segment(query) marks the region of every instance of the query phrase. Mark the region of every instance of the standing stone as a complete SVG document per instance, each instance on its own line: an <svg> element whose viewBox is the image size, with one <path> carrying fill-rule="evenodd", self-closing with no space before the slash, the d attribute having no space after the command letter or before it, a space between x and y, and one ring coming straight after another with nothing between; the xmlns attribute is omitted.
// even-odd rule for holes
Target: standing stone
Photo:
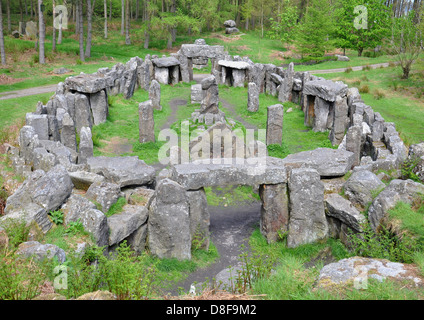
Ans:
<svg viewBox="0 0 424 320"><path fill-rule="evenodd" d="M287 247L293 248L303 244L311 243L326 238L328 231L328 224L325 216L324 195L324 186L320 179L320 175L316 170L307 168L292 169L288 185L289 189L290 207L290 218L288 230Z"/></svg>
<svg viewBox="0 0 424 320"><path fill-rule="evenodd" d="M26 116L26 125L34 128L35 134L37 134L39 139L42 140L49 140L49 125L48 116L45 114L39 115L32 113L27 113Z"/></svg>
<svg viewBox="0 0 424 320"><path fill-rule="evenodd" d="M151 100L149 100L139 104L139 143L151 142L155 142L154 123L153 107Z"/></svg>
<svg viewBox="0 0 424 320"><path fill-rule="evenodd" d="M287 184L278 184L276 185L261 185L259 191L262 202L260 228L261 232L266 238L269 243L278 241L280 236L287 231L289 219L289 201L287 191Z"/></svg>
<svg viewBox="0 0 424 320"><path fill-rule="evenodd" d="M19 156L25 160L25 164L31 164L34 160L34 149L40 146L39 138L35 131L33 127L27 125L22 127L19 133L19 148L20 146Z"/></svg>
<svg viewBox="0 0 424 320"><path fill-rule="evenodd" d="M186 192L182 186L177 183L166 178L167 179L160 180L156 189L155 197L151 204L148 223L148 229L149 247L152 254L161 258L175 258L179 260L191 259L191 250L190 213L189 203L187 199Z"/></svg>
<svg viewBox="0 0 424 320"><path fill-rule="evenodd" d="M219 111L218 107L219 101L219 94L218 87L215 76L212 75L204 79L203 79L201 83L203 92L203 99L201 103L201 107L200 114L211 113L218 113Z"/></svg>
<svg viewBox="0 0 424 320"><path fill-rule="evenodd" d="M91 157L93 157L93 145L91 129L88 127L82 127L80 133L79 153L78 154L78 164L83 164L87 163L87 159Z"/></svg>
<svg viewBox="0 0 424 320"><path fill-rule="evenodd" d="M232 71L233 86L236 87L244 87L244 86L246 79L246 73L245 69L239 69L233 68Z"/></svg>
<svg viewBox="0 0 424 320"><path fill-rule="evenodd" d="M149 99L150 99L152 103L152 107L157 110L162 110L162 107L160 103L161 99L161 89L160 85L157 80L152 80L149 90Z"/></svg>
<svg viewBox="0 0 424 320"><path fill-rule="evenodd" d="M164 67L160 68L161 67L155 67L155 78L159 83L164 84L169 84L170 75L169 74L169 69L168 67Z"/></svg>
<svg viewBox="0 0 424 320"><path fill-rule="evenodd" d="M333 146L336 145L340 145L344 138L348 120L348 111L347 98L343 98L339 96L337 96L334 106L334 113L332 129L330 133L330 140Z"/></svg>
<svg viewBox="0 0 424 320"><path fill-rule="evenodd" d="M259 108L259 89L257 85L255 83L251 82L248 85L248 111L253 112L257 112Z"/></svg>
<svg viewBox="0 0 424 320"><path fill-rule="evenodd" d="M76 95L75 93L75 124L77 132L80 132L82 127L87 127L92 128L93 120L89 101L86 95L77 93Z"/></svg>
<svg viewBox="0 0 424 320"><path fill-rule="evenodd" d="M315 102L315 117L313 123L313 131L318 132L324 132L328 129L327 128L328 119L330 111L330 102L328 102L319 97L316 97Z"/></svg>
<svg viewBox="0 0 424 320"><path fill-rule="evenodd" d="M351 152L354 153L354 159L353 166L357 166L360 165L361 154L362 140L362 127L360 126L351 126L347 132L346 137L346 150Z"/></svg>
<svg viewBox="0 0 424 320"><path fill-rule="evenodd" d="M281 102L291 101L292 99L292 94L294 79L294 64L290 63L286 71L285 70L285 75L284 80L280 87L278 95L278 100Z"/></svg>
<svg viewBox="0 0 424 320"><path fill-rule="evenodd" d="M203 99L203 94L202 85L200 84L196 84L191 86L191 102L192 104L201 103Z"/></svg>
<svg viewBox="0 0 424 320"><path fill-rule="evenodd" d="M106 122L108 114L108 100L106 92L106 90L102 90L96 93L90 94L90 103L93 117L93 121L94 125L98 125L102 123Z"/></svg>
<svg viewBox="0 0 424 320"><path fill-rule="evenodd" d="M60 134L60 140L62 144L74 151L77 151L76 136L75 127L74 122L70 115L66 112L63 116L62 121L62 128Z"/></svg>
<svg viewBox="0 0 424 320"><path fill-rule="evenodd" d="M268 145L273 144L277 144L281 145L282 141L283 118L284 111L284 107L280 104L276 104L268 107L267 122L267 127L266 144Z"/></svg>
<svg viewBox="0 0 424 320"><path fill-rule="evenodd" d="M190 231L193 245L198 248L209 250L210 238L209 228L210 224L210 214L207 205L205 190L202 188L195 191L187 191L187 198L189 203L190 213Z"/></svg>

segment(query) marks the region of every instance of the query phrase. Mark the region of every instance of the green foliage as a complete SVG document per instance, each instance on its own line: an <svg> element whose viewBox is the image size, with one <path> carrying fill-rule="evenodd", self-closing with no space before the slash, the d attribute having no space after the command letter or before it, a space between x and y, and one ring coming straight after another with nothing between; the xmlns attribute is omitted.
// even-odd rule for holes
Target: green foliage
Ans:
<svg viewBox="0 0 424 320"><path fill-rule="evenodd" d="M2 222L1 226L5 231L9 238L9 247L13 250L17 248L21 243L28 241L28 235L30 230L30 226L23 220L11 219L7 219Z"/></svg>
<svg viewBox="0 0 424 320"><path fill-rule="evenodd" d="M105 215L108 217L112 216L112 215L120 213L123 211L123 207L127 204L125 197L120 197L115 203L111 205L108 211Z"/></svg>
<svg viewBox="0 0 424 320"><path fill-rule="evenodd" d="M72 221L68 223L66 228L65 230L65 234L68 235L73 236L79 234L85 234L86 232L82 223L79 218L77 221Z"/></svg>
<svg viewBox="0 0 424 320"><path fill-rule="evenodd" d="M49 215L53 223L55 223L57 225L63 224L64 219L64 215L62 211L61 210L57 210L49 213Z"/></svg>
<svg viewBox="0 0 424 320"><path fill-rule="evenodd" d="M410 157L405 160L404 161L401 166L401 169L402 179L410 179L416 182L421 182L420 178L414 172L417 166L421 161L420 157L415 156L417 157Z"/></svg>
<svg viewBox="0 0 424 320"><path fill-rule="evenodd" d="M412 263L417 243L410 238L406 237L402 238L397 234L393 232L383 225L379 226L378 232L375 232L367 222L366 224L362 226L363 232L349 235L349 242L351 243L352 255L372 258L387 259L395 262Z"/></svg>
<svg viewBox="0 0 424 320"><path fill-rule="evenodd" d="M298 15L296 7L292 6L289 0L283 0L283 11L278 15L276 19L271 17L270 20L271 24L270 29L268 36L273 39L277 39L281 41L284 46L288 49L289 45L293 42L296 36L297 32L297 23Z"/></svg>
<svg viewBox="0 0 424 320"><path fill-rule="evenodd" d="M333 46L328 37L331 33L334 27L333 22L332 12L330 9L328 0L312 0L309 4L302 24L300 25L296 40L297 50L302 56L322 57L326 51Z"/></svg>
<svg viewBox="0 0 424 320"><path fill-rule="evenodd" d="M339 2L339 6L335 9L335 25L334 34L338 46L358 50L358 55L361 56L364 49L370 48L374 48L382 43L383 38L389 35L389 31L391 11L382 0L372 0L365 3L360 0L345 0ZM354 10L359 5L366 6L367 12L359 10L356 14ZM365 26L361 15L367 15L367 25ZM367 27L362 29L362 26Z"/></svg>

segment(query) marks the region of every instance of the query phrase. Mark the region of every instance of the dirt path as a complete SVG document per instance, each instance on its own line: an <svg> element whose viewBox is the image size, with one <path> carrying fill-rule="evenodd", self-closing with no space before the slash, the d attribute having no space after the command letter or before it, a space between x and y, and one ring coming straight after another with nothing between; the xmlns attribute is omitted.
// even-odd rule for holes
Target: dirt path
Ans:
<svg viewBox="0 0 424 320"><path fill-rule="evenodd" d="M34 95L46 93L52 93L52 94L56 91L57 85L56 83L55 85L51 85L31 88L13 91L5 92L0 93L0 100L3 100L17 98Z"/></svg>
<svg viewBox="0 0 424 320"><path fill-rule="evenodd" d="M319 74L338 73L345 72L347 68L336 68L338 69L333 69L317 70L313 70L309 71L309 73L314 74ZM373 64L368 66L372 68L372 69L376 69L382 67L387 68L385 67L389 67L389 63L380 63L378 64ZM362 71L365 66L359 66L355 67L351 67L352 69L352 71Z"/></svg>
<svg viewBox="0 0 424 320"><path fill-rule="evenodd" d="M211 240L218 250L219 255L219 259L208 267L198 270L191 274L183 281L175 285L171 294L178 294L178 288L183 288L184 292L188 292L193 283L202 283L208 280L212 281L220 272L229 267L235 267L238 263L238 257L241 252L241 244L248 245L248 240L255 228L259 225L261 205L259 202L248 205L235 207L209 207L210 217L210 224Z"/></svg>

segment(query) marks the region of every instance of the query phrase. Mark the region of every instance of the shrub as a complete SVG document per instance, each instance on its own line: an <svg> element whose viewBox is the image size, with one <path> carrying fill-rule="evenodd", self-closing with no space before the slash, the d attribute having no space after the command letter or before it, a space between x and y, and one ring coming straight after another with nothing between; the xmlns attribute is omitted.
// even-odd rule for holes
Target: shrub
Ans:
<svg viewBox="0 0 424 320"><path fill-rule="evenodd" d="M368 85L361 85L359 89L359 92L362 93L369 93L369 89L370 90Z"/></svg>
<svg viewBox="0 0 424 320"><path fill-rule="evenodd" d="M78 234L84 234L85 232L84 227L79 218L77 221L72 221L68 224L66 229L65 232L66 235L70 235L72 236Z"/></svg>
<svg viewBox="0 0 424 320"><path fill-rule="evenodd" d="M373 95L376 100L379 100L385 97L385 93L381 90L378 89L374 90L374 91Z"/></svg>
<svg viewBox="0 0 424 320"><path fill-rule="evenodd" d="M410 179L416 182L421 182L419 177L414 172L417 166L420 162L421 161L420 157L416 156L415 157L411 157L407 159L402 163L401 168L402 179Z"/></svg>
<svg viewBox="0 0 424 320"><path fill-rule="evenodd" d="M353 70L352 67L347 67L349 68L346 68L344 72L346 73L350 73L354 71Z"/></svg>
<svg viewBox="0 0 424 320"><path fill-rule="evenodd" d="M64 215L62 211L58 210L48 213L53 223L55 223L57 225L63 224L63 215Z"/></svg>
<svg viewBox="0 0 424 320"><path fill-rule="evenodd" d="M17 248L20 244L27 241L28 239L28 235L30 230L30 226L24 221L19 220L15 219L5 219L7 220L3 221L1 226L4 228L9 238L9 246L12 250Z"/></svg>

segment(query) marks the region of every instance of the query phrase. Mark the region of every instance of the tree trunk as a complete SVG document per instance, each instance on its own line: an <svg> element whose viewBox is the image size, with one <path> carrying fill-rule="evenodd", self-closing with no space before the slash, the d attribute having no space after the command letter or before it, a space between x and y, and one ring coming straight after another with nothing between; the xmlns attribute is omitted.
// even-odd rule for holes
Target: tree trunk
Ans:
<svg viewBox="0 0 424 320"><path fill-rule="evenodd" d="M43 2L43 0L38 0L39 23L39 63L41 64L45 64L45 30L43 13L41 9L41 6Z"/></svg>
<svg viewBox="0 0 424 320"><path fill-rule="evenodd" d="M2 65L6 65L6 61L5 48L4 42L3 25L3 19L2 8L2 4L0 0L0 49L1 63Z"/></svg>
<svg viewBox="0 0 424 320"><path fill-rule="evenodd" d="M125 41L126 45L131 45L130 32L130 5L129 0L126 0L126 11L125 35Z"/></svg>
<svg viewBox="0 0 424 320"><path fill-rule="evenodd" d="M108 25L107 8L107 0L104 0L104 38L107 39L108 37Z"/></svg>
<svg viewBox="0 0 424 320"><path fill-rule="evenodd" d="M27 0L25 0L25 16L28 17L28 9Z"/></svg>
<svg viewBox="0 0 424 320"><path fill-rule="evenodd" d="M125 31L125 0L121 0L121 35L124 35Z"/></svg>
<svg viewBox="0 0 424 320"><path fill-rule="evenodd" d="M79 23L80 19L80 15L79 12L80 8L79 1L82 1L80 0L76 0L77 2L76 1L75 14L75 34L78 35L79 35L80 29Z"/></svg>
<svg viewBox="0 0 424 320"><path fill-rule="evenodd" d="M85 61L84 48L84 42L83 23L83 0L78 0L78 24L79 32L78 30L79 36L79 43L80 59L81 61Z"/></svg>
<svg viewBox="0 0 424 320"><path fill-rule="evenodd" d="M95 2L95 0L93 0L93 3L91 3L91 0L87 0L87 35L86 46L85 57L87 58L91 57L91 53L92 33L92 18L94 10Z"/></svg>
<svg viewBox="0 0 424 320"><path fill-rule="evenodd" d="M171 29L171 41L169 49L173 48L172 47L172 44L176 39L177 30L175 27ZM176 0L173 0L172 3L170 10L171 14L172 12L174 16L176 12Z"/></svg>
<svg viewBox="0 0 424 320"><path fill-rule="evenodd" d="M30 17L31 17L32 20L33 18L33 12L34 8L33 4L33 0L30 1L31 8L30 12L31 11Z"/></svg>
<svg viewBox="0 0 424 320"><path fill-rule="evenodd" d="M56 29L54 25L55 15L55 0L52 0L53 16L53 26L52 30L53 28L52 45L52 50L53 52L56 51Z"/></svg>
<svg viewBox="0 0 424 320"><path fill-rule="evenodd" d="M109 9L109 20L112 21L112 9L113 5L112 4L112 0L110 0Z"/></svg>
<svg viewBox="0 0 424 320"><path fill-rule="evenodd" d="M23 22L24 21L23 14L23 9L22 0L19 0L20 17L20 22Z"/></svg>
<svg viewBox="0 0 424 320"><path fill-rule="evenodd" d="M144 32L145 41L144 42L144 49L148 49L149 47L149 42L150 36L149 32L150 26L150 21L149 4L150 0L146 0L145 3L145 12L146 28Z"/></svg>
<svg viewBox="0 0 424 320"><path fill-rule="evenodd" d="M363 52L364 48L358 48L358 57L361 57Z"/></svg>
<svg viewBox="0 0 424 320"><path fill-rule="evenodd" d="M7 13L8 27L8 31L10 34L12 30L11 25L10 7L10 0L6 0L6 9Z"/></svg>

